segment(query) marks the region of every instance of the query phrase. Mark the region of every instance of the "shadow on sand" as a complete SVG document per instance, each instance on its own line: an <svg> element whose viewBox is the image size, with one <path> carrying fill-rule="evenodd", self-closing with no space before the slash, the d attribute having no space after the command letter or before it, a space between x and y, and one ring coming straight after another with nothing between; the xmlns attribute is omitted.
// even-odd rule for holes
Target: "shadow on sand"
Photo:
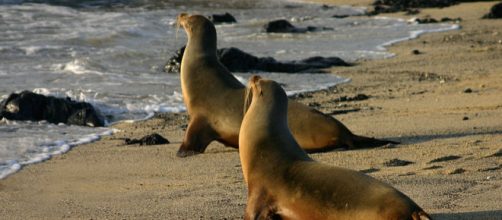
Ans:
<svg viewBox="0 0 502 220"><path fill-rule="evenodd" d="M502 134L502 130L489 130L487 131L481 131L463 132L446 134L430 135L420 135L412 136L392 137L384 138L386 139L396 141L398 141L404 144L416 144L429 141L431 140L440 139L456 138L469 136L482 135L495 135Z"/></svg>
<svg viewBox="0 0 502 220"><path fill-rule="evenodd" d="M455 213L443 213L431 214L431 217L436 220L473 220L477 219L488 220L501 220L502 218L502 210L493 210L491 211L467 212Z"/></svg>

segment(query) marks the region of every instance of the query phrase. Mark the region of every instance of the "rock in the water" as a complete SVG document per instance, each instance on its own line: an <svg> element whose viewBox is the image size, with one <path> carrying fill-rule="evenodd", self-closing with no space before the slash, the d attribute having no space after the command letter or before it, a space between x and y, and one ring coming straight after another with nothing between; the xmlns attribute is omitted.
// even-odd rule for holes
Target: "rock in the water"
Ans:
<svg viewBox="0 0 502 220"><path fill-rule="evenodd" d="M420 24L438 23L439 22L453 22L457 23L462 21L462 19L460 18L454 18L444 17L440 20L437 20L433 18L429 17L426 17L422 18L418 18L414 19L414 21Z"/></svg>
<svg viewBox="0 0 502 220"><path fill-rule="evenodd" d="M502 18L502 2L491 7L490 12L484 16L482 17L485 18L494 19L498 19Z"/></svg>
<svg viewBox="0 0 502 220"><path fill-rule="evenodd" d="M24 91L19 94L15 93L10 94L8 98L4 100L0 103L0 119L5 118L11 120L23 120L38 121L45 120L51 123L63 123L75 125L95 127L104 126L105 122L103 117L101 115L91 104L84 102L80 102L74 101L69 98L59 98L37 94L29 91Z"/></svg>
<svg viewBox="0 0 502 220"><path fill-rule="evenodd" d="M326 73L323 69L335 66L350 66L350 64L337 57L313 57L301 60L280 62L271 57L256 57L237 48L232 47L230 48L217 49L217 55L220 62L231 72L242 72L261 71L272 72L295 73ZM180 49L177 54L169 59L165 67L165 71L173 73L180 71L181 62L185 46Z"/></svg>
<svg viewBox="0 0 502 220"><path fill-rule="evenodd" d="M155 145L168 144L170 143L167 139L156 133L152 133L154 134L147 135L143 137L140 139L125 139L125 141L127 145L137 144L142 145Z"/></svg>
<svg viewBox="0 0 502 220"><path fill-rule="evenodd" d="M168 73L179 73L180 71L182 58L185 50L186 46L184 46L175 52L175 55L169 58L164 67L164 71Z"/></svg>
<svg viewBox="0 0 502 220"><path fill-rule="evenodd" d="M284 19L279 19L281 20L275 20L270 22L265 25L264 24L264 28L265 32L270 33L303 33L316 31L325 30L333 30L332 28L322 27L306 26L308 27L302 28L296 27L293 25L288 21Z"/></svg>
<svg viewBox="0 0 502 220"><path fill-rule="evenodd" d="M226 12L225 14L214 14L208 17L210 21L212 21L213 24L230 23L236 23L237 21L234 16L233 17L230 13Z"/></svg>
<svg viewBox="0 0 502 220"><path fill-rule="evenodd" d="M375 9L367 14L371 15L375 15L381 13L390 13L402 11L410 11L416 8L420 8L443 7L447 7L458 3L459 0L376 0L373 4Z"/></svg>

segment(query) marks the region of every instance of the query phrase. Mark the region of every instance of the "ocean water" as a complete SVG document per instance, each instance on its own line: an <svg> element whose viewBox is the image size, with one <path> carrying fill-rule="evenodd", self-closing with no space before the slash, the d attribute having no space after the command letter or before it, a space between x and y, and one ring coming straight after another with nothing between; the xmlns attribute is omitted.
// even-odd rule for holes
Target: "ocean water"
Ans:
<svg viewBox="0 0 502 220"><path fill-rule="evenodd" d="M6 98L10 93L28 90L45 95L68 96L73 99L93 103L106 117L109 124L123 120L136 120L150 117L155 112L180 112L185 110L181 94L179 75L161 72L166 60L187 41L183 30L177 30L174 25L176 15L182 12L198 13L205 15L229 12L235 16L239 23L217 25L218 47L236 47L258 56L271 56L279 60L302 59L313 56L337 56L347 61L388 58L394 56L383 47L390 44L416 37L422 33L455 29L459 27L451 24L433 24L421 25L391 18L358 16L342 19L332 18L333 15L361 15L364 9L344 6L324 8L319 5L277 0L271 1L259 0L255 1L151 0L116 0L112 1L96 0L84 1L44 0L0 0L0 99ZM24 165L45 160L52 155L62 153L79 144L97 140L100 136L114 133L112 128L90 128L60 124L56 125L43 122L17 122L3 119L0 123L0 179L18 170ZM262 76L276 80L284 84L288 94L323 89L349 80L330 74L287 74L260 72ZM262 26L272 19L286 18L298 27L315 26L333 28L329 30L302 34L267 34L262 31ZM244 83L250 74L234 73Z"/></svg>

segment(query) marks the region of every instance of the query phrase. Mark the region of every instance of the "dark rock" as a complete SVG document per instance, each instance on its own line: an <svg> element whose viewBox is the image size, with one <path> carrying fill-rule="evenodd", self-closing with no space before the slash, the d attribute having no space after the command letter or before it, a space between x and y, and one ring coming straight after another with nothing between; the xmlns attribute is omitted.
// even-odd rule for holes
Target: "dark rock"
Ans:
<svg viewBox="0 0 502 220"><path fill-rule="evenodd" d="M412 54L417 55L421 54L421 52L417 49L416 49L412 51Z"/></svg>
<svg viewBox="0 0 502 220"><path fill-rule="evenodd" d="M462 21L462 18L458 17L459 18L454 18L444 17L439 21L442 22L453 22L457 23Z"/></svg>
<svg viewBox="0 0 502 220"><path fill-rule="evenodd" d="M466 121L464 120L469 120L469 117L465 116L461 119L463 120Z"/></svg>
<svg viewBox="0 0 502 220"><path fill-rule="evenodd" d="M382 13L390 13L402 11L408 11L415 12L416 8L420 8L443 7L447 7L456 4L460 0L377 0L373 2L374 8L371 12L367 13L370 15L374 15Z"/></svg>
<svg viewBox="0 0 502 220"><path fill-rule="evenodd" d="M282 20L278 20L272 21L268 23L264 26L265 31L268 33L285 33L296 32L298 31L297 28L287 21L288 20L280 19Z"/></svg>
<svg viewBox="0 0 502 220"><path fill-rule="evenodd" d="M414 162L403 160L401 160L396 158L389 161L385 162L384 161L384 165L388 167L405 166L411 164L415 163Z"/></svg>
<svg viewBox="0 0 502 220"><path fill-rule="evenodd" d="M334 15L331 17L341 19L349 17L351 15Z"/></svg>
<svg viewBox="0 0 502 220"><path fill-rule="evenodd" d="M426 18L416 18L415 21L416 22L420 24L438 23L438 21L436 19L428 17L424 17Z"/></svg>
<svg viewBox="0 0 502 220"><path fill-rule="evenodd" d="M445 162L446 161L456 160L462 158L462 157L454 155L448 155L450 156L446 156L434 159L428 162L429 163Z"/></svg>
<svg viewBox="0 0 502 220"><path fill-rule="evenodd" d="M265 25L264 24L264 28L265 32L270 33L302 33L318 31L323 30L333 30L332 28L322 27L307 26L306 28L302 28L296 27L293 25L288 21L284 19L279 19L281 20L275 20L270 22Z"/></svg>
<svg viewBox="0 0 502 220"><path fill-rule="evenodd" d="M489 13L483 16L483 18L492 19L498 19L502 18L502 2L495 5L491 8Z"/></svg>
<svg viewBox="0 0 502 220"><path fill-rule="evenodd" d="M154 145L169 144L170 142L166 139L160 135L156 133L154 133L143 137L140 139L131 139L127 138L125 139L125 143L128 145L136 144L143 145Z"/></svg>
<svg viewBox="0 0 502 220"><path fill-rule="evenodd" d="M308 105L309 107L318 108L322 105L321 104L317 102L310 102L312 103L308 103Z"/></svg>
<svg viewBox="0 0 502 220"><path fill-rule="evenodd" d="M237 21L234 16L233 16L227 12L224 14L214 14L208 17L210 21L212 21L213 24L230 23L236 23Z"/></svg>
<svg viewBox="0 0 502 220"><path fill-rule="evenodd" d="M335 66L351 66L347 63L338 57L313 57L297 61L288 61L280 62L271 57L257 57L247 53L237 48L232 47L230 48L226 48L218 49L217 54L219 60L230 72L243 72L260 71L273 72L296 73L326 73L323 69ZM171 73L179 72L182 58L185 46L176 52L176 54L167 61L164 70Z"/></svg>
<svg viewBox="0 0 502 220"><path fill-rule="evenodd" d="M91 104L84 102L80 102L74 101L69 98L59 98L37 94L29 91L24 91L18 94L14 93L10 94L8 98L4 100L0 103L0 119L5 118L11 120L23 120L38 121L45 120L51 123L63 123L75 125L95 127L104 126L105 122L102 116Z"/></svg>
<svg viewBox="0 0 502 220"><path fill-rule="evenodd" d="M175 55L169 58L164 67L164 71L168 73L179 73L180 71L182 58L185 50L186 46L184 46L175 52Z"/></svg>
<svg viewBox="0 0 502 220"><path fill-rule="evenodd" d="M438 23L439 22L453 22L457 23L463 20L460 18L454 18L444 17L440 20L439 21L433 18L427 17L424 18L416 18L415 21L416 22L420 24Z"/></svg>
<svg viewBox="0 0 502 220"><path fill-rule="evenodd" d="M368 96L364 94L357 94L356 96L350 97L346 96L342 96L331 101L334 102L341 102L356 101L360 101L369 99L369 96Z"/></svg>
<svg viewBox="0 0 502 220"><path fill-rule="evenodd" d="M467 93L471 93L474 91L470 88L467 88L462 92Z"/></svg>
<svg viewBox="0 0 502 220"><path fill-rule="evenodd" d="M339 110L335 110L330 113L327 114L332 115L346 114L352 112L357 112L361 110L360 108L356 108L354 109L349 109Z"/></svg>

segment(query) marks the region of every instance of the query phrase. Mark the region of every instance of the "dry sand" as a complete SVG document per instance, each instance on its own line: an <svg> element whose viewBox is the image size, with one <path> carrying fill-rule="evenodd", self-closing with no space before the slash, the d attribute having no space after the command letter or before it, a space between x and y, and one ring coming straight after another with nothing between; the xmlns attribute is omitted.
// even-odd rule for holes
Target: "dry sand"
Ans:
<svg viewBox="0 0 502 220"><path fill-rule="evenodd" d="M399 141L403 144L373 149L328 152L311 156L326 164L367 171L371 176L391 184L409 196L437 219L502 219L502 24L502 20L483 20L479 18L488 11L493 2L467 3L442 9L428 9L415 16L420 17L427 15L437 18L448 17L463 19L461 30L423 35L417 39L400 43L388 48L398 56L386 60L364 61L353 67L333 68L333 73L352 78L352 82L332 89L308 94L299 100L327 113L345 109L361 109L355 112L335 116L356 133ZM0 181L0 219L241 219L246 203L246 190L241 173L238 151L212 142L205 154L183 159L177 158L175 154L182 138L186 115L164 114L150 120L134 123L123 123L115 126L120 132L96 142L76 147L67 154L56 156L45 162L25 167L19 172ZM170 140L172 144L155 146L124 145L124 137L138 138L156 131ZM338 97L353 96L360 93L370 96L369 100L348 102L334 102ZM388 167L383 163L395 159L414 162L406 166ZM344 4L363 5L370 1L348 1ZM451 160L430 163L435 159L449 156ZM421 51L419 55L411 54L414 49ZM385 15L407 17L400 13ZM464 92L468 87L472 92Z"/></svg>

